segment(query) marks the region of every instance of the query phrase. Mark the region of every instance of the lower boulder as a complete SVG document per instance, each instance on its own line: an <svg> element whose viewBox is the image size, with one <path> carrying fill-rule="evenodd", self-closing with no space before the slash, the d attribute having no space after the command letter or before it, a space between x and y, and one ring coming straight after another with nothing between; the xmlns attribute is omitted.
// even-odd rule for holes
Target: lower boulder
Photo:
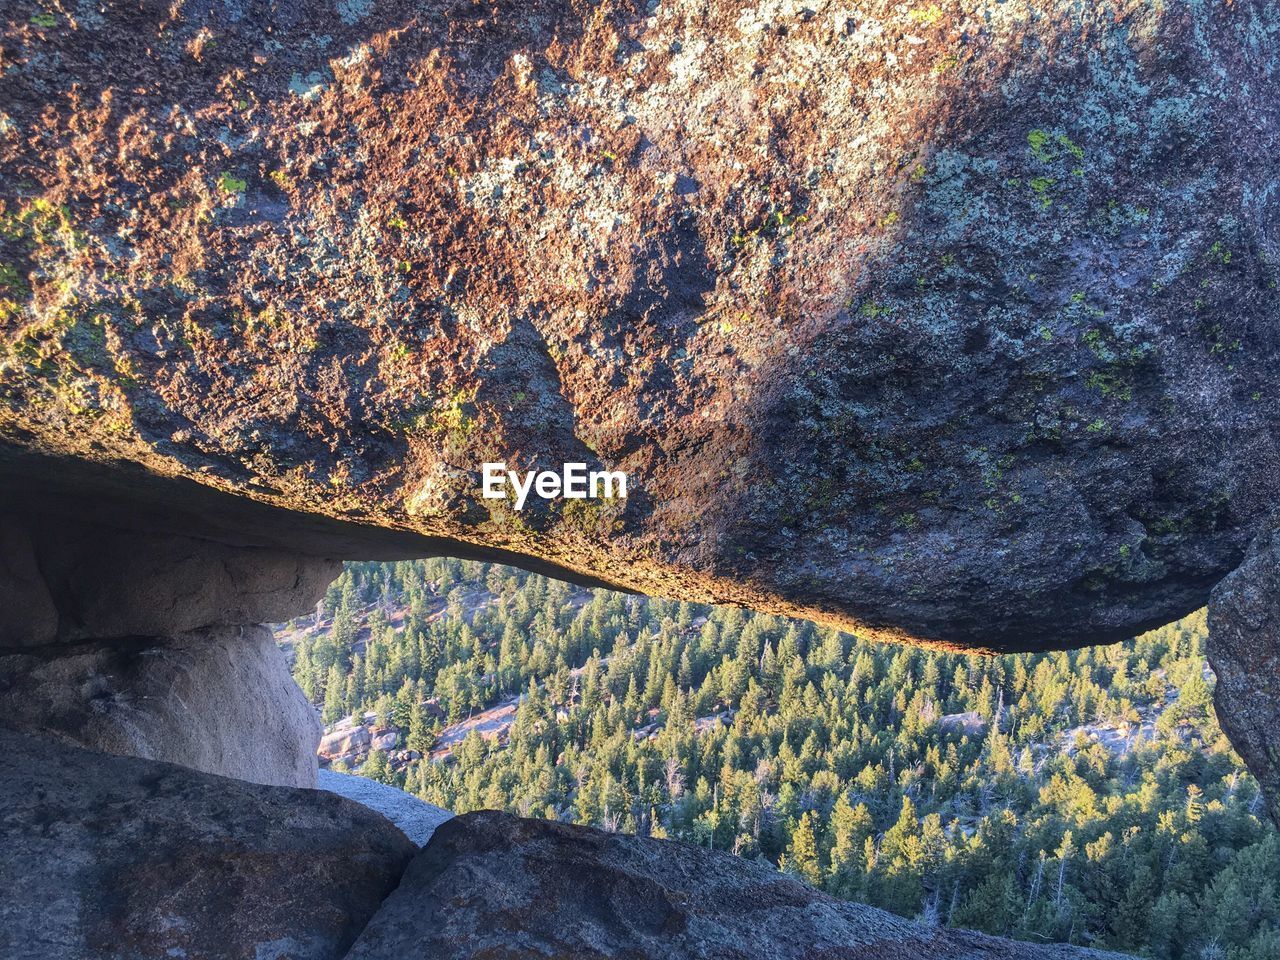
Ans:
<svg viewBox="0 0 1280 960"><path fill-rule="evenodd" d="M8 761L0 790L0 957L10 960L161 960L339 960L395 884L416 848L395 826L369 809L328 793L250 784L144 759L102 754L9 733L0 733L0 748Z"/></svg>
<svg viewBox="0 0 1280 960"><path fill-rule="evenodd" d="M836 900L778 871L716 851L486 811L457 817L442 823L348 955L348 960L468 960L478 957L527 960L569 956L578 960L685 958L739 960L1100 960L1118 955L1064 946L1026 944L967 932L926 927L874 908Z"/></svg>
<svg viewBox="0 0 1280 960"><path fill-rule="evenodd" d="M47 647L0 656L0 728L112 753L176 763L206 772L266 784L315 787L317 767L316 750L322 731L318 716L290 675L287 662L264 625L209 627L166 639L136 638Z"/></svg>

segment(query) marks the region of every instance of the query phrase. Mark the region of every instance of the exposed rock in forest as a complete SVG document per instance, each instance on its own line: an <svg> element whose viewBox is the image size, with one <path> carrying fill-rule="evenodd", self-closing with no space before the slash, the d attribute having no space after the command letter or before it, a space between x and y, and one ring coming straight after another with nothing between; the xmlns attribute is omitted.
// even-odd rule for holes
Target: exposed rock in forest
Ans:
<svg viewBox="0 0 1280 960"><path fill-rule="evenodd" d="M0 901L0 955L7 960L112 960L177 957L193 960L338 960L397 881L416 847L386 819L358 804L325 793L255 785L146 760L111 756L0 732L6 767L0 782L0 881L6 893Z"/></svg>
<svg viewBox="0 0 1280 960"><path fill-rule="evenodd" d="M1024 944L967 932L926 927L868 906L837 900L775 870L722 852L485 811L457 817L441 825L351 950L348 960L461 960L478 956L603 958L626 957L636 960L698 957L742 960L1100 960L1119 956L1064 946Z"/></svg>
<svg viewBox="0 0 1280 960"><path fill-rule="evenodd" d="M112 753L167 761L207 772L265 784L308 787L316 785L316 749L322 729L317 714L295 683L268 627L259 626L204 628L172 638L134 638L84 643L51 652L47 649L0 655L0 727Z"/></svg>
<svg viewBox="0 0 1280 960"><path fill-rule="evenodd" d="M287 0L247 17L238 4L144 1L5 21L0 151L0 432L13 446L107 466L104 485L87 485L61 462L13 466L9 481L85 511L118 492L136 515L163 501L208 518L188 533L253 539L339 557L448 551L523 562L638 589L820 618L877 635L1005 650L1118 639L1196 608L1239 559L1280 492L1276 312L1276 8L1267 4L1004 2L824 4L498 2L482 9L448 2ZM523 512L480 495L482 461L531 470L575 461L629 472L626 501L531 501ZM195 482L157 488L118 470L123 463ZM278 508L236 513L213 490Z"/></svg>

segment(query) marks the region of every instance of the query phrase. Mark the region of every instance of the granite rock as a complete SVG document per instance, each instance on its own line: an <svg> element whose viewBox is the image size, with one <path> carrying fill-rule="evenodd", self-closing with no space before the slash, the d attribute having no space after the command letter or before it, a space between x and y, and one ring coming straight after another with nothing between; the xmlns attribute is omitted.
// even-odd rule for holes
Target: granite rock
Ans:
<svg viewBox="0 0 1280 960"><path fill-rule="evenodd" d="M0 781L0 880L7 894L0 902L0 955L7 960L158 960L176 957L201 960L339 960L398 880L415 847L393 824L363 806L323 792L251 784L144 759L112 756L0 731L6 770Z"/></svg>
<svg viewBox="0 0 1280 960"><path fill-rule="evenodd" d="M288 665L266 626L204 628L173 638L140 638L94 642L0 655L0 727L101 751L170 762L206 772L266 784L314 788L321 727L318 715L289 674Z"/></svg>
<svg viewBox="0 0 1280 960"><path fill-rule="evenodd" d="M456 817L440 825L350 952L348 960L465 960L482 956L518 960L552 957L648 960L916 960L1118 960L1118 955L1063 946L1025 944L967 932L926 927L881 910L832 898L771 867L752 863L719 851L484 811Z"/></svg>
<svg viewBox="0 0 1280 960"><path fill-rule="evenodd" d="M1225 4L967 0L941 5L609 1L584 14L571 0L499 1L480 10L448 0L284 0L248 16L242 3L110 0L47 17L6 19L0 153L0 436L23 498L61 492L85 516L108 486L140 518L166 498L211 519L214 492L266 507L264 522L214 523L194 534L268 539L286 551L311 538L318 557L443 553L511 560L591 582L810 617L880 637L989 650L1039 649L1120 639L1193 610L1237 563L1278 498L1277 192L1278 8L1261 0ZM625 501L532 501L523 512L480 494L483 461L529 470L573 462L629 472ZM101 468L102 484L78 483L75 466Z"/></svg>

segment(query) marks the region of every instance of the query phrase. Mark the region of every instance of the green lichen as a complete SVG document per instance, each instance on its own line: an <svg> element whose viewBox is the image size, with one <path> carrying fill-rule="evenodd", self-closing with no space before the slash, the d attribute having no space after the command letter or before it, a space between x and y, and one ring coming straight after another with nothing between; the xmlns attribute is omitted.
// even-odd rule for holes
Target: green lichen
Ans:
<svg viewBox="0 0 1280 960"><path fill-rule="evenodd" d="M1086 386L1100 393L1104 398L1120 400L1127 402L1132 399L1132 385L1121 374L1108 370L1092 372L1086 381Z"/></svg>
<svg viewBox="0 0 1280 960"><path fill-rule="evenodd" d="M1078 162L1084 161L1085 153L1083 149L1064 133L1053 134L1043 129L1032 129L1027 136L1028 145L1035 159L1043 163L1053 163L1065 153Z"/></svg>
<svg viewBox="0 0 1280 960"><path fill-rule="evenodd" d="M1210 342L1209 350L1210 354L1215 355L1229 353L1237 353L1243 350L1243 345L1239 339L1227 340L1221 323L1215 323L1208 327L1207 338Z"/></svg>
<svg viewBox="0 0 1280 960"><path fill-rule="evenodd" d="M942 9L936 4L932 4L926 7L921 7L913 9L908 12L908 17L914 24L925 27L932 26L941 21L944 15Z"/></svg>
<svg viewBox="0 0 1280 960"><path fill-rule="evenodd" d="M442 435L453 450L462 449L477 427L467 395L460 391L452 395L446 404L419 418L419 425L438 435Z"/></svg>
<svg viewBox="0 0 1280 960"><path fill-rule="evenodd" d="M735 233L730 240L732 246L736 249L740 249L759 237L777 238L791 235L797 227L808 221L808 215L774 211L756 228Z"/></svg>
<svg viewBox="0 0 1280 960"><path fill-rule="evenodd" d="M1048 162L1052 159L1047 148L1051 139L1049 134L1045 131L1040 129L1032 129L1027 136L1028 144L1034 156L1043 162Z"/></svg>
<svg viewBox="0 0 1280 960"><path fill-rule="evenodd" d="M1030 181L1029 185L1036 196L1037 202L1042 210L1048 209L1052 204L1054 200L1050 197L1049 192L1056 182L1054 178L1042 176L1038 176Z"/></svg>
<svg viewBox="0 0 1280 960"><path fill-rule="evenodd" d="M0 323L6 322L21 309L21 305L30 295L31 291L25 280L12 264L0 263Z"/></svg>
<svg viewBox="0 0 1280 960"><path fill-rule="evenodd" d="M14 214L0 213L0 234L12 240L23 242L34 252L39 252L42 248L59 247L68 252L74 252L82 248L85 242L84 233L75 230L69 209L64 205L56 205L43 198L38 198L25 204Z"/></svg>

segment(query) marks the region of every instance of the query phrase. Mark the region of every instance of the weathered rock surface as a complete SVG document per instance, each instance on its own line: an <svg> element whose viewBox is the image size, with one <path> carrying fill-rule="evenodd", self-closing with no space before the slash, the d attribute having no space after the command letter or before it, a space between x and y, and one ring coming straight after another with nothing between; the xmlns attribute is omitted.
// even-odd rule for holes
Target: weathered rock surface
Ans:
<svg viewBox="0 0 1280 960"><path fill-rule="evenodd" d="M13 598L0 613L0 632L7 648L105 638L172 636L205 627L282 621L309 611L341 569L339 562L268 549L232 546L195 538L124 529L102 524L0 515L0 547L4 558L0 573L0 598Z"/></svg>
<svg viewBox="0 0 1280 960"><path fill-rule="evenodd" d="M1280 628L1280 533L1274 532L1259 538L1243 565L1215 588L1208 612L1207 655L1217 679L1213 695L1219 723L1252 773L1256 776L1269 802L1272 819L1280 824Z"/></svg>
<svg viewBox="0 0 1280 960"><path fill-rule="evenodd" d="M132 529L46 513L16 514L12 500L5 500L0 527L0 727L111 752L161 760L262 783L314 787L320 726L262 621L279 621L310 611L341 567L337 561L266 547L227 543L151 530L144 522Z"/></svg>
<svg viewBox="0 0 1280 960"><path fill-rule="evenodd" d="M397 788L358 776L321 769L318 774L317 787L365 805L383 815L393 823L411 840L419 846L425 845L439 825L454 816L451 812L424 801Z"/></svg>
<svg viewBox="0 0 1280 960"><path fill-rule="evenodd" d="M399 733L395 729L381 732L374 732L369 748L372 751L388 751L394 749L399 739Z"/></svg>
<svg viewBox="0 0 1280 960"><path fill-rule="evenodd" d="M338 960L398 879L415 846L384 818L362 806L325 793L253 785L147 760L110 756L1 732L0 748L7 761L0 789L0 955L7 960L158 960L177 956L194 960Z"/></svg>
<svg viewBox="0 0 1280 960"><path fill-rule="evenodd" d="M0 656L0 727L111 753L155 759L258 783L306 787L316 786L316 750L321 734L320 720L290 675L287 663L266 626L206 628L171 639L142 638L95 642Z"/></svg>
<svg viewBox="0 0 1280 960"><path fill-rule="evenodd" d="M28 533L23 527L0 516L0 649L24 646L33 642L49 642L57 635L58 613L36 562L35 554Z"/></svg>
<svg viewBox="0 0 1280 960"><path fill-rule="evenodd" d="M966 932L928 928L876 909L834 899L781 873L717 851L486 812L459 816L441 825L353 947L347 960L460 960L478 957L525 958L705 958L711 960L1085 960L1119 959L1118 955L1061 946L1035 946Z"/></svg>
<svg viewBox="0 0 1280 960"><path fill-rule="evenodd" d="M194 481L166 493L197 512L200 485L292 511L256 534L285 546L299 515L345 522L313 529L344 556L396 545L527 560L630 587L810 616L885 636L1006 650L1117 639L1195 608L1235 564L1280 491L1277 307L1277 7L1257 0L1229 4L965 0L947 5L697 2L573 4L286 0L248 15L242 4L145 0L5 20L0 105L0 433L17 451L37 451ZM479 464L498 459L523 469L576 461L630 471L626 502L536 502L522 513L480 495ZM27 490L73 483L27 460L15 473ZM70 490L82 508L99 487Z"/></svg>

